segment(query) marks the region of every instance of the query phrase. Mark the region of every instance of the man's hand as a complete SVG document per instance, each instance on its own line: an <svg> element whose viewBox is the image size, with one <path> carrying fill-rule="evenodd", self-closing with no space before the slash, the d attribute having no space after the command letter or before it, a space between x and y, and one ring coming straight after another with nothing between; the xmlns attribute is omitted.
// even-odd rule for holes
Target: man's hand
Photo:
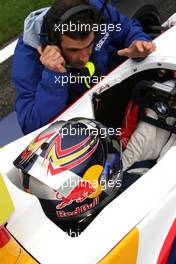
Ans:
<svg viewBox="0 0 176 264"><path fill-rule="evenodd" d="M54 71L61 72L61 73L66 72L65 65L65 61L61 54L61 50L57 46L53 45L48 45L43 51L41 47L38 48L38 52L40 53L40 60L43 65L47 68Z"/></svg>
<svg viewBox="0 0 176 264"><path fill-rule="evenodd" d="M129 47L118 51L117 54L120 56L125 56L130 58L134 58L145 57L149 55L151 53L156 50L156 46L154 42L145 41L137 40L138 41L133 41Z"/></svg>

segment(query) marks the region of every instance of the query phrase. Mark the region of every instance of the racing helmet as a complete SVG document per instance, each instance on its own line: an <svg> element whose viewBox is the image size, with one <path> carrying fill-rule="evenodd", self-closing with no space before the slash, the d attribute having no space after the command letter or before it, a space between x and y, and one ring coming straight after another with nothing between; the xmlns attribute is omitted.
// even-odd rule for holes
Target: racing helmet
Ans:
<svg viewBox="0 0 176 264"><path fill-rule="evenodd" d="M57 121L51 125L37 136L18 157L13 163L20 171L20 176L22 188L26 191L38 197L45 213L54 222L58 221L79 220L91 215L99 209L99 210L106 206L111 200L115 198L121 185L122 177L122 164L120 154L120 146L117 140L113 139L115 128L113 132L103 125L95 120L83 118L75 118L68 121Z"/></svg>

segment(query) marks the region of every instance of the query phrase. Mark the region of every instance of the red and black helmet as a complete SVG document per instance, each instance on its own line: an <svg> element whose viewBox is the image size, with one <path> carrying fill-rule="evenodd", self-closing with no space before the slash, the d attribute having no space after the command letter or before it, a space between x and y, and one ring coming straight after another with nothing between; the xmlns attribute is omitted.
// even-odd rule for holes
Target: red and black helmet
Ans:
<svg viewBox="0 0 176 264"><path fill-rule="evenodd" d="M22 185L24 189L38 197L47 216L52 219L65 220L78 220L93 214L96 210L101 209L109 203L116 195L121 184L122 176L122 168L120 156L120 149L117 140L112 139L115 133L109 132L108 128L104 126L100 123L94 120L83 118L77 118L67 121L58 121L54 123L36 137L14 162L14 165L22 171L21 175Z"/></svg>

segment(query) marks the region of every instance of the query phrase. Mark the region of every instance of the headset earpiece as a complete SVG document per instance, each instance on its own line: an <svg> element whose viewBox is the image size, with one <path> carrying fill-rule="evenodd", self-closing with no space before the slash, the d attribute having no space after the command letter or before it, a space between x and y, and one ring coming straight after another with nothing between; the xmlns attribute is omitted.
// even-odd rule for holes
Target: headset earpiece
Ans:
<svg viewBox="0 0 176 264"><path fill-rule="evenodd" d="M48 28L47 21L47 14L46 14L43 19L43 21L40 34L39 33L40 39L40 41L42 49L43 49L48 45L56 45L60 47L59 38L56 38L53 33L52 35L53 35L52 37L49 31L51 30Z"/></svg>

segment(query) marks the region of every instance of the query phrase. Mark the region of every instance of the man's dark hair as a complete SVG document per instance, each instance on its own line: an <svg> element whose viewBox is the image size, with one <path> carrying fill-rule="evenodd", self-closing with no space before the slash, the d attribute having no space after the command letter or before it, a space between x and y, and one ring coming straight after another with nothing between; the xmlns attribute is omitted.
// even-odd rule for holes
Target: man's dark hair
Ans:
<svg viewBox="0 0 176 264"><path fill-rule="evenodd" d="M56 0L52 6L49 10L46 16L45 21L46 26L48 35L50 40L57 37L59 40L59 38L61 34L60 32L54 32L54 25L58 22L60 17L68 10L73 7L77 7L76 6L85 4L91 6L88 1L89 0ZM78 13L68 19L64 24L68 24L68 26L70 22L77 25L79 22L79 25L90 25L90 27L84 29L86 30L79 30L73 31L67 30L69 31L64 32L64 34L74 39L79 39L83 40L84 39L89 35L92 30L90 30L93 25L97 22L97 16L98 12L94 12L91 10L86 10Z"/></svg>

